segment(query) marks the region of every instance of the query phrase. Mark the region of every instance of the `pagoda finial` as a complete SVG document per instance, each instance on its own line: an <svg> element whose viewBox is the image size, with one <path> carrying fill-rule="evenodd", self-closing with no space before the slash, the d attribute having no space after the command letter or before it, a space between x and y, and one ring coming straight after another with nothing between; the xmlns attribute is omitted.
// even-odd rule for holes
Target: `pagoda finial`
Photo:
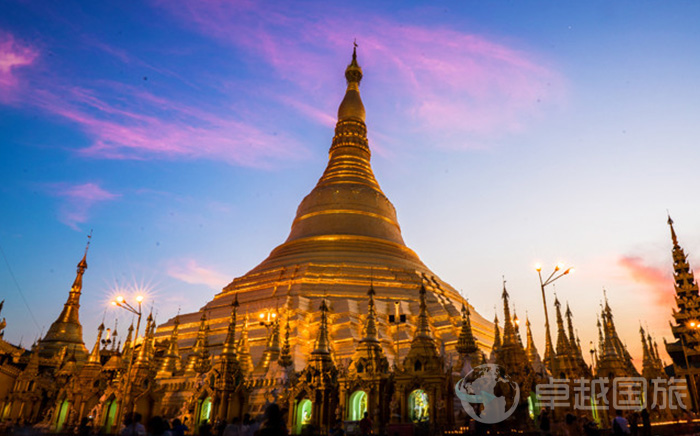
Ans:
<svg viewBox="0 0 700 436"><path fill-rule="evenodd" d="M353 119L364 122L365 120L365 109L360 97L359 90L359 85L363 76L362 70L357 61L357 55L356 51L357 45L355 41L353 49L353 53L351 63L346 67L345 76L347 83L347 88L345 96L338 109L338 122L346 120Z"/></svg>
<svg viewBox="0 0 700 436"><path fill-rule="evenodd" d="M239 306L238 297L237 292L231 305L231 312L227 334L222 351L222 356L230 358L236 354L235 332L236 324L237 309Z"/></svg>
<svg viewBox="0 0 700 436"><path fill-rule="evenodd" d="M178 342L178 330L180 322L180 316L178 312L175 318L169 344L168 349L164 357L158 372L161 375L167 377L171 376L176 372L180 370L181 364Z"/></svg>
<svg viewBox="0 0 700 436"><path fill-rule="evenodd" d="M468 307L468 303L463 302L462 307L462 325L456 349L461 355L468 355L478 351L478 347L474 338L471 327L470 314Z"/></svg>
<svg viewBox="0 0 700 436"><path fill-rule="evenodd" d="M247 313L246 313L243 325L241 332L241 336L238 342L237 352L242 372L246 374L253 370L253 365L252 358L250 353L248 328L249 322L249 317Z"/></svg>
<svg viewBox="0 0 700 436"><path fill-rule="evenodd" d="M329 335L328 336L327 316L328 308L325 297L323 297L319 308L321 312L321 317L315 347L312 353L314 355L325 354L330 354Z"/></svg>
<svg viewBox="0 0 700 436"><path fill-rule="evenodd" d="M427 310L426 297L427 292L424 284L422 282L419 291L419 295L420 307L416 331L414 338L422 337L426 337L431 338L430 327Z"/></svg>
<svg viewBox="0 0 700 436"><path fill-rule="evenodd" d="M282 348L280 354L278 361L281 367L287 368L293 365L293 359L291 354L290 333L291 328L290 325L290 319L291 317L289 308L287 308L286 318L286 326L285 335Z"/></svg>
<svg viewBox="0 0 700 436"><path fill-rule="evenodd" d="M104 329L105 329L104 323L101 323L98 327L98 333L96 341L92 351L88 359L88 362L93 364L97 363L98 365L100 362L100 344Z"/></svg>
<svg viewBox="0 0 700 436"><path fill-rule="evenodd" d="M378 342L378 333L376 323L376 312L374 300L374 296L376 293L373 287L372 279L371 279L369 288L367 292L369 302L368 303L368 315L365 322L363 339L360 341L365 342Z"/></svg>
<svg viewBox="0 0 700 436"><path fill-rule="evenodd" d="M672 240L674 247L678 246L679 245L678 243L677 236L676 234L673 226L674 222L670 216L670 214L668 214L668 218L667 222L670 228L671 232Z"/></svg>

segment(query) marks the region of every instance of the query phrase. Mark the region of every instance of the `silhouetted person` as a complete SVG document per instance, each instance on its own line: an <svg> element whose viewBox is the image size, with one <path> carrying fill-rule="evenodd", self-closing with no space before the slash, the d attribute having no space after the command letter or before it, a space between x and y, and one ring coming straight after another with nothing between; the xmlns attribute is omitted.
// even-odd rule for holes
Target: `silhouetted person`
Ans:
<svg viewBox="0 0 700 436"><path fill-rule="evenodd" d="M283 414L280 408L276 403L273 403L268 405L265 411L263 424L258 432L258 436L284 436L289 435L283 418Z"/></svg>
<svg viewBox="0 0 700 436"><path fill-rule="evenodd" d="M171 432L173 436L184 436L187 431L189 430L187 426L181 422L180 418L175 418L172 422L172 432Z"/></svg>
<svg viewBox="0 0 700 436"><path fill-rule="evenodd" d="M121 436L146 436L146 430L141 421L142 417L140 413L134 412L126 415L124 419L124 423L125 427L121 432Z"/></svg>
<svg viewBox="0 0 700 436"><path fill-rule="evenodd" d="M208 420L204 420L200 425L199 430L199 435L202 436L213 436L212 433L212 427Z"/></svg>
<svg viewBox="0 0 700 436"><path fill-rule="evenodd" d="M372 420L368 417L368 412L364 411L364 416L362 419L359 423L359 425L360 431L362 435L371 435L373 431L373 424Z"/></svg>
<svg viewBox="0 0 700 436"><path fill-rule="evenodd" d="M612 430L614 435L617 436L629 435L630 433L629 423L626 418L622 417L622 410L616 410L616 416L612 422Z"/></svg>
<svg viewBox="0 0 700 436"><path fill-rule="evenodd" d="M550 435L551 427L550 417L548 409L545 408L541 410L539 417L539 428L543 436Z"/></svg>
<svg viewBox="0 0 700 436"><path fill-rule="evenodd" d="M643 409L641 413L641 417L643 425L643 430L642 432L643 436L651 436L651 431L650 416L649 412L646 408L644 409Z"/></svg>

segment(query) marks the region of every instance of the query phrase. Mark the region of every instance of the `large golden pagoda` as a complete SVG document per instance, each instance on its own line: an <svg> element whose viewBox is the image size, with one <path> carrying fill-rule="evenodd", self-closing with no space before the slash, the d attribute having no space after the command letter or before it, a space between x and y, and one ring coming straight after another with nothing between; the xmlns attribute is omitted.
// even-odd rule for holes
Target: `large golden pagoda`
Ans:
<svg viewBox="0 0 700 436"><path fill-rule="evenodd" d="M406 355L417 324L420 307L419 290L422 284L427 289L426 300L432 334L454 359L462 321L460 311L464 299L455 289L435 275L404 242L393 205L382 191L372 172L364 108L359 92L362 70L353 51L353 57L345 72L347 90L338 110L338 119L326 169L315 187L303 200L299 206L287 240L275 248L265 260L243 276L235 279L198 312L180 315L180 348L184 354L190 353L195 341L202 312L206 312L211 330L210 346L214 355L219 354L228 328L230 308L235 295L240 303L239 313L249 315L253 320L248 329L251 356L258 369L257 361L273 362L279 353L279 323L272 327L258 322L260 315L267 320L270 313L291 317L291 353L296 370L304 368L320 323L319 304L324 296L328 305L329 331L334 361L350 358L362 336L363 321L368 311L367 289L374 284L378 339L390 361L396 361L397 348L402 361ZM493 330L490 323L472 310L472 326L476 340L482 348L488 349L493 340ZM172 319L157 329L158 340L170 337L174 323ZM397 312L406 315L406 324L391 324L387 316ZM278 344L271 349L267 344Z"/></svg>

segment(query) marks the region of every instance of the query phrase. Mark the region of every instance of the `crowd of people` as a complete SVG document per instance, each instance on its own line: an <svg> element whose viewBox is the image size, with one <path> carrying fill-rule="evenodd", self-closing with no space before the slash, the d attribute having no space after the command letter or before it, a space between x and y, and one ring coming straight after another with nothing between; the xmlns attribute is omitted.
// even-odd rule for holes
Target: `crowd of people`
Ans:
<svg viewBox="0 0 700 436"><path fill-rule="evenodd" d="M578 417L570 413L565 415L563 422L554 423L548 409L542 409L539 415L538 420L539 429L542 436L560 435L565 436L597 436L611 434L617 436L629 435L634 436L651 436L651 426L649 413L645 408L640 412L634 411L629 413L627 417L624 416L622 410L616 410L616 416L610 421L610 430L603 432L599 427L595 421L591 420L587 417Z"/></svg>

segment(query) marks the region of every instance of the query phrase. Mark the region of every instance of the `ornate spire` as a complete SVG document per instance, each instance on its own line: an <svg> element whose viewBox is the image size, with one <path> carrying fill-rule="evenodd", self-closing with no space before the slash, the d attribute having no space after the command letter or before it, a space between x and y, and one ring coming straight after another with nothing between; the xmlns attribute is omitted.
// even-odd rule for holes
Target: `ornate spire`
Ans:
<svg viewBox="0 0 700 436"><path fill-rule="evenodd" d="M249 340L248 327L249 319L248 314L246 314L241 332L241 336L238 342L237 353L240 364L241 370L244 374L250 373L254 368L250 351Z"/></svg>
<svg viewBox="0 0 700 436"><path fill-rule="evenodd" d="M103 332L105 328L104 324L102 322L98 327L98 333L96 341L92 351L88 359L88 363L93 364L100 364L100 344Z"/></svg>
<svg viewBox="0 0 700 436"><path fill-rule="evenodd" d="M531 325L528 317L526 317L527 341L526 355L533 368L540 374L543 370L543 365L537 350L532 333L531 329Z"/></svg>
<svg viewBox="0 0 700 436"><path fill-rule="evenodd" d="M324 297L319 308L321 312L321 316L320 323L314 349L312 352L312 355L330 355L330 343L328 333L327 319L327 315L328 307Z"/></svg>
<svg viewBox="0 0 700 436"><path fill-rule="evenodd" d="M359 90L359 85L363 75L362 70L357 61L356 48L356 44L353 49L353 54L351 62L346 69L345 74L347 82L347 87L346 94L338 109L338 121L350 120L365 121L365 109L361 100Z"/></svg>
<svg viewBox="0 0 700 436"><path fill-rule="evenodd" d="M467 304L463 303L462 306L462 325L456 349L460 354L465 356L478 351L478 347L474 338L471 326L470 316L470 312Z"/></svg>
<svg viewBox="0 0 700 436"><path fill-rule="evenodd" d="M127 354L130 354L132 350L132 338L134 329L133 320L128 330L127 336L124 343L122 350L122 354L125 358L128 357Z"/></svg>
<svg viewBox="0 0 700 436"><path fill-rule="evenodd" d="M671 232L673 247L678 247L680 248L678 243L677 236L674 229L673 224L674 223L669 213L667 222L670 228Z"/></svg>
<svg viewBox="0 0 700 436"><path fill-rule="evenodd" d="M227 333L222 350L221 357L230 359L236 357L236 351L235 334L236 322L237 310L239 306L238 298L238 294L236 294L232 303L231 308L231 314L228 327Z"/></svg>
<svg viewBox="0 0 700 436"><path fill-rule="evenodd" d="M148 314L146 327L144 333L144 338L141 345L136 361L137 366L145 367L150 365L150 361L152 358L152 342L153 336L152 331L155 327L155 323L151 312Z"/></svg>
<svg viewBox="0 0 700 436"><path fill-rule="evenodd" d="M290 333L291 328L290 324L290 320L291 316L289 308L287 310L285 335L279 359L278 360L279 364L284 368L290 368L293 364L293 358L291 354Z"/></svg>
<svg viewBox="0 0 700 436"><path fill-rule="evenodd" d="M503 289L502 296L504 307L504 322L502 346L508 346L516 343L515 332L510 313L509 302L509 295L506 289L506 282L504 278L503 283Z"/></svg>
<svg viewBox="0 0 700 436"><path fill-rule="evenodd" d="M367 293L369 302L368 303L368 315L365 322L363 338L362 338L361 342L379 342L378 337L378 333L376 323L376 312L374 300L375 291L371 282Z"/></svg>
<svg viewBox="0 0 700 436"><path fill-rule="evenodd" d="M502 345L501 341L501 337L498 318L496 313L494 320L494 341L492 349L492 353L496 352L501 346Z"/></svg>
<svg viewBox="0 0 700 436"><path fill-rule="evenodd" d="M69 293L68 299L64 305L63 309L57 320L53 322L44 338L40 341L39 348L41 356L49 358L54 356L63 349L67 348L69 352L75 350L76 361L86 360L88 353L82 338L82 327L79 320L80 297L82 290L82 282L83 276L87 268L87 263L86 258L90 243L91 235L90 233L84 254L77 266L77 274Z"/></svg>
<svg viewBox="0 0 700 436"><path fill-rule="evenodd" d="M167 351L162 361L157 376L170 377L181 369L181 363L178 342L178 330L180 322L179 319L180 317L178 313L173 323L173 327Z"/></svg>
<svg viewBox="0 0 700 436"><path fill-rule="evenodd" d="M554 304L556 308L557 326L558 330L557 337L557 344L556 351L557 355L570 355L570 344L567 337L565 330L562 316L561 311L561 305L556 295Z"/></svg>
<svg viewBox="0 0 700 436"><path fill-rule="evenodd" d="M207 321L206 312L202 312L197 338L192 350L192 353L189 355L185 372L190 373L194 372L199 373L203 373L209 370L209 362L208 337L209 327Z"/></svg>

